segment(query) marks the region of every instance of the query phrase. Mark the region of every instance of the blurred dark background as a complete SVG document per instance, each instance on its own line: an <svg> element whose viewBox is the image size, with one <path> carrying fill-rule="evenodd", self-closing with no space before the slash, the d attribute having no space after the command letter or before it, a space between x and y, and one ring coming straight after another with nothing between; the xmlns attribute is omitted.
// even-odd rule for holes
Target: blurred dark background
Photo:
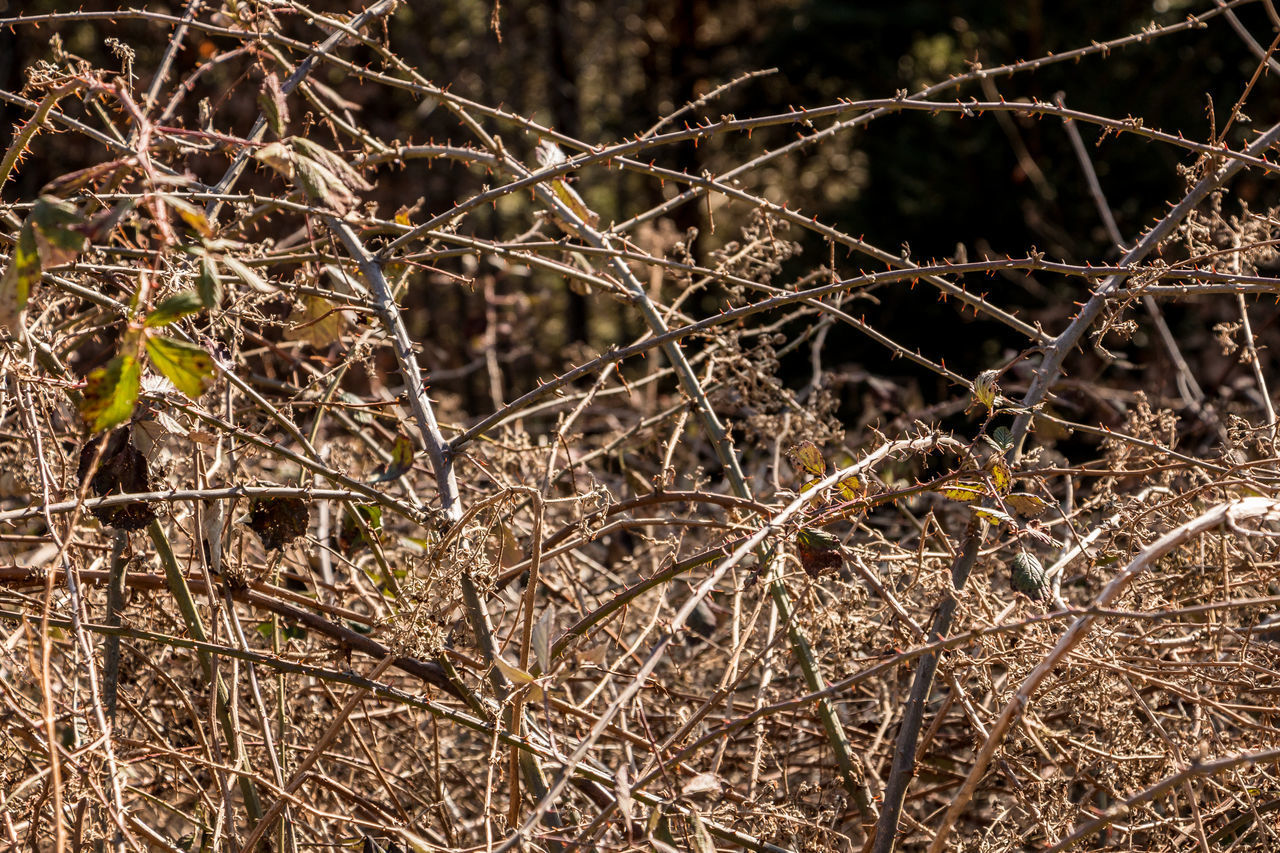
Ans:
<svg viewBox="0 0 1280 853"><path fill-rule="evenodd" d="M758 115L921 89L980 64L987 67L1061 52L1172 23L1213 8L1212 2L1114 0L1104 4L904 0L890 4L806 0L577 0L502 0L495 32L492 2L410 0L386 24L392 47L428 79L479 103L501 106L589 143L606 144L642 132L663 115L746 72L775 67L777 72L744 82L681 120ZM913 258L1025 254L1033 245L1053 258L1100 263L1116 258L1061 121L1002 114L969 118L904 114L883 119L746 175L744 186L897 254L908 244ZM563 362L564 353L583 341L595 350L641 331L635 320L573 293L561 282L534 282L455 260L440 262L405 299L438 390L457 392L463 410L475 411L490 396L479 356L488 343L502 346L508 399ZM1222 125L1259 62L1221 16L1206 27L992 81L989 91L971 82L946 97L1052 100L1060 91L1069 106L1111 117L1140 117L1146 125L1202 141ZM875 327L969 375L999 362L1028 343L995 323L973 321L920 286L879 290ZM1097 128L1080 127L1124 240L1131 242L1182 195L1191 153L1130 136L1100 138ZM103 41L114 36L134 48L139 87L145 89L170 31L156 22L79 19L0 32L0 88L18 92L30 64L50 58L50 36L58 34L66 51L109 69L120 66ZM385 140L474 142L443 107L428 112L411 92L358 82L329 65L317 77L359 107L359 120ZM479 191L495 178L463 165L417 160L377 181L372 197L384 215L423 198L417 222ZM256 116L261 65L248 54L220 64L200 79L173 121L194 127L198 101L210 98L217 128L234 133L246 132ZM1041 276L985 279L992 299L1055 333L1083 296L1081 282ZM837 329L828 355L915 389L908 399L886 402L904 416L950 393L937 378L885 353L852 330ZM792 125L702 143L661 147L646 155L664 167L718 173L796 138ZM672 193L648 176L599 169L584 173L576 186L605 222L622 221ZM103 154L70 135L43 139L16 181L3 188L5 201L32 198L56 174L91 163ZM1173 393L1162 351L1144 326L1127 352L1132 363L1121 368L1088 360L1076 367L1159 393ZM747 211L717 210L714 233L705 202L676 209L660 226L678 237L698 228L692 251L700 260L735 236ZM1215 359L1209 328L1221 307L1206 302L1168 304L1168 321L1187 349ZM470 214L463 229L484 236L519 234L531 223L526 197ZM778 285L828 261L828 247L814 235L790 230L803 252L785 264ZM178 78L238 41L196 32L176 63ZM1280 114L1277 81L1264 74L1243 111L1264 126ZM1255 211L1274 203L1275 186L1247 174L1230 189ZM1276 32L1261 2L1240 7L1240 20L1264 46ZM530 163L537 139L495 119L484 123ZM319 31L283 7L274 8L284 32L310 44ZM64 11L69 3L0 0L2 15ZM8 134L29 112L8 103L0 105L0 133ZM843 275L881 266L869 259L839 256L836 264ZM784 380L804 381L808 366L784 362ZM1249 138L1251 124L1238 120L1228 139L1236 146ZM1273 335L1270 309L1253 321L1260 336ZM214 157L199 178L215 180L227 161ZM378 65L371 52L346 47L344 56ZM1229 379L1240 371L1221 361L1208 373ZM316 10L350 11L345 3L314 2ZM298 133L307 106L296 103L292 130ZM256 175L241 184L271 187L270 175ZM110 3L75 3L85 11L113 8ZM184 3L149 5L179 15ZM716 310L714 293L696 311ZM861 410L851 390L847 416Z"/></svg>

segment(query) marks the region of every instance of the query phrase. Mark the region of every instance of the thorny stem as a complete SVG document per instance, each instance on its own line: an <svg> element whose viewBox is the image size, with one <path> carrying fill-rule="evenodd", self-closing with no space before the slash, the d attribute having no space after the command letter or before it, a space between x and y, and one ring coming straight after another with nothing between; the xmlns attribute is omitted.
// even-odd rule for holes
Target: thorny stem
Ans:
<svg viewBox="0 0 1280 853"><path fill-rule="evenodd" d="M1046 351L1030 387L1021 402L1022 412L1014 419L1013 446L1009 454L1014 461L1021 455L1022 445L1032 421L1032 412L1041 402L1057 378L1062 364L1103 309L1109 296L1120 287L1130 273L1123 270L1107 277L1097 288L1069 325ZM919 736L920 718L904 718L895 747L895 764L886 788L885 804L878 825L873 853L886 853L894 848L905 789L914 770L914 756ZM1243 162L1233 160L1207 174L1120 260L1118 267L1129 268L1137 264L1173 233L1182 220L1214 191L1245 167ZM952 570L953 584L958 592L962 590L985 533L985 527L971 528ZM941 850L956 815L967 805L973 787L966 783L966 789L954 800L947 817L931 845L931 853ZM908 708L925 703L932 687L933 672L926 673L923 661L908 699ZM1271 127L1246 148L1246 155L1257 157L1266 152L1280 137L1280 123ZM930 636L944 636L950 631L954 608L944 606L950 595L936 614L930 629ZM969 778L976 781L979 767L975 766ZM912 756L898 764L897 756ZM993 733L992 741L1000 739Z"/></svg>

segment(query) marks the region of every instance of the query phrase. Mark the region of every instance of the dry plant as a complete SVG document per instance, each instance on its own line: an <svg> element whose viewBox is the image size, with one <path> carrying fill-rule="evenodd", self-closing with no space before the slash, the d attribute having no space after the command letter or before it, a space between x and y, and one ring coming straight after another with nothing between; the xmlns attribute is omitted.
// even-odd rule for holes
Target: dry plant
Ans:
<svg viewBox="0 0 1280 853"><path fill-rule="evenodd" d="M3 99L28 111L3 153L0 471L0 837L15 850L771 850L1272 849L1280 848L1276 641L1266 616L1280 605L1277 423L1256 324L1274 296L1277 215L1232 193L1241 175L1270 182L1280 124L1243 134L1246 99L1277 61L1235 18L1242 1L1206 3L1195 17L1063 53L965 73L920 91L765 115L708 117L725 86L622 141L580 140L421 76L387 33L396 0L334 15L300 2L190 2L170 12L135 9L0 19L27 39L74 18L99 28L118 65L96 65L51 39L49 58ZM905 111L953 121L1041 121L1070 136L1120 258L1054 259L1030 246L1021 255L924 259L866 242L770 196L753 176L891 125ZM1092 62L1233 25L1258 67L1224 126L1205 142L1057 102L1004 100L997 88L1055 63ZM1119 234L1083 135L1140 138L1181 158L1186 194L1136 240ZM910 287L954 311L954 336L917 348L884 332L881 297ZM862 379L839 378L834 333L851 329L938 382L908 394L870 368ZM406 141L360 104L406 92L451 128L445 140ZM390 208L399 174L427 163L472 174L473 192ZM596 200L624 180L665 187L665 200L602 217ZM664 153L693 142L719 152L725 168L696 175L663 164ZM1169 302L1194 304L1217 336L1180 341L1163 319ZM168 40L158 66L144 69L114 29L129 23ZM573 340L562 324L567 304L585 296L604 347ZM987 336L1008 341L972 376L945 366ZM850 382L863 383L878 426L841 422ZM1176 396L1131 381L1144 363L1172 365ZM717 237L698 243L670 218L682 209L708 215ZM450 292L475 293L481 322L448 313ZM92 166L63 171L56 154L74 143L94 153ZM1029 311L1019 291L1039 276L1055 299ZM526 382L508 358L522 346L544 378ZM38 194L15 198L13 177L48 176ZM234 89L209 93L205 77L235 68ZM795 133L787 145L749 147L777 128Z"/></svg>

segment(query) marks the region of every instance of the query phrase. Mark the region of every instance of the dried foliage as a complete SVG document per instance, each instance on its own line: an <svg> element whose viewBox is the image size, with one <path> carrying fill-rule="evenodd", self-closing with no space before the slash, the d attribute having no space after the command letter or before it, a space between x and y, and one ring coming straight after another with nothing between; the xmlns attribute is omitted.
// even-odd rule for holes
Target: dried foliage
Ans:
<svg viewBox="0 0 1280 853"><path fill-rule="evenodd" d="M751 74L627 137L580 139L422 76L393 35L394 0L340 16L301 3L224 2L91 17L115 65L75 56L55 38L21 90L0 96L28 112L0 160L0 324L8 329L0 349L0 838L16 849L615 849L770 850L1275 849L1280 845L1276 661L1280 511L1272 382L1277 211L1265 205L1280 124L1245 133L1243 109L1276 60L1243 29L1258 71L1209 140L994 90L1056 63L1090 62L1239 24L1233 2L1077 50L967 72L919 90L767 114L718 116L715 101ZM909 245L876 247L782 201L855 132L888 136L905 112L935 120L1050 126L1078 143L1079 163L1120 254L1054 258L1039 250L913 259ZM1136 240L1120 235L1093 169L1110 139L1139 139L1179 160L1185 195ZM947 315L948 335L903 340L887 309L904 294ZM440 138L404 136L375 106L390 97L414 97ZM403 176L452 169L466 176L457 197L420 192ZM152 68L113 29L125 25L168 39ZM0 20L27 39L55 29L75 13ZM696 142L719 166L693 174L665 158ZM883 353L874 366L843 359L839 343L858 335ZM1189 306L1203 321L1200 336L1174 335L1164 312ZM63 169L61 152L91 150L91 166ZM34 173L44 186L22 198L11 178ZM585 336L568 319L588 306Z"/></svg>

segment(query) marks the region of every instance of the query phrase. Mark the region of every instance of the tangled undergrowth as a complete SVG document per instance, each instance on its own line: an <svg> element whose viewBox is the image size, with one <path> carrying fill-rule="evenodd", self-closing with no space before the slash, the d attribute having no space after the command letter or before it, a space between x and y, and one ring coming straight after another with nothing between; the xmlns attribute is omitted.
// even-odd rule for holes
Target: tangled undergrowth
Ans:
<svg viewBox="0 0 1280 853"><path fill-rule="evenodd" d="M23 91L0 94L31 114L7 144L0 181L36 171L44 187L3 207L0 383L0 838L16 849L534 849L851 850L1274 849L1280 844L1276 662L1280 567L1276 413L1269 389L1277 215L1232 193L1243 174L1268 183L1280 126L1197 142L1122 118L981 94L1053 62L1090 61L1233 20L1235 4L1207 4L1200 16L1066 54L969 72L915 93L742 118L682 109L646 133L615 142L579 140L421 77L383 28L399 4L382 0L349 17L275 3L190 4L190 14L124 10L100 21L104 37L123 21L168 35L162 73L136 66L134 48L115 40L116 68L95 66L54 40ZM767 197L751 176L909 111L982 122L1003 115L1144 138L1181 156L1186 195L1116 259L1022 255L922 259L876 246ZM883 332L882 299L905 288L955 312L952 338L901 342ZM358 106L388 92L411 95L441 122L443 141L393 137ZM398 176L454 168L473 177L466 195L397 201ZM695 176L663 165L663 153L691 141L723 150L723 168ZM664 185L662 203L600 215L598 199L626 181ZM842 361L835 340L856 333L877 342L895 373ZM1213 334L1179 339L1162 317L1168 304L1193 304ZM1011 341L969 376L946 366L982 336ZM592 308L592 339L571 340L563 318L580 297ZM711 212L715 235L679 231L671 215L689 207ZM794 140L743 156L741 144L776 127ZM59 170L70 140L94 152L91 167ZM237 90L215 94L206 78L230 62ZM67 17L0 20L28 36ZM187 67L187 42L215 45Z"/></svg>

